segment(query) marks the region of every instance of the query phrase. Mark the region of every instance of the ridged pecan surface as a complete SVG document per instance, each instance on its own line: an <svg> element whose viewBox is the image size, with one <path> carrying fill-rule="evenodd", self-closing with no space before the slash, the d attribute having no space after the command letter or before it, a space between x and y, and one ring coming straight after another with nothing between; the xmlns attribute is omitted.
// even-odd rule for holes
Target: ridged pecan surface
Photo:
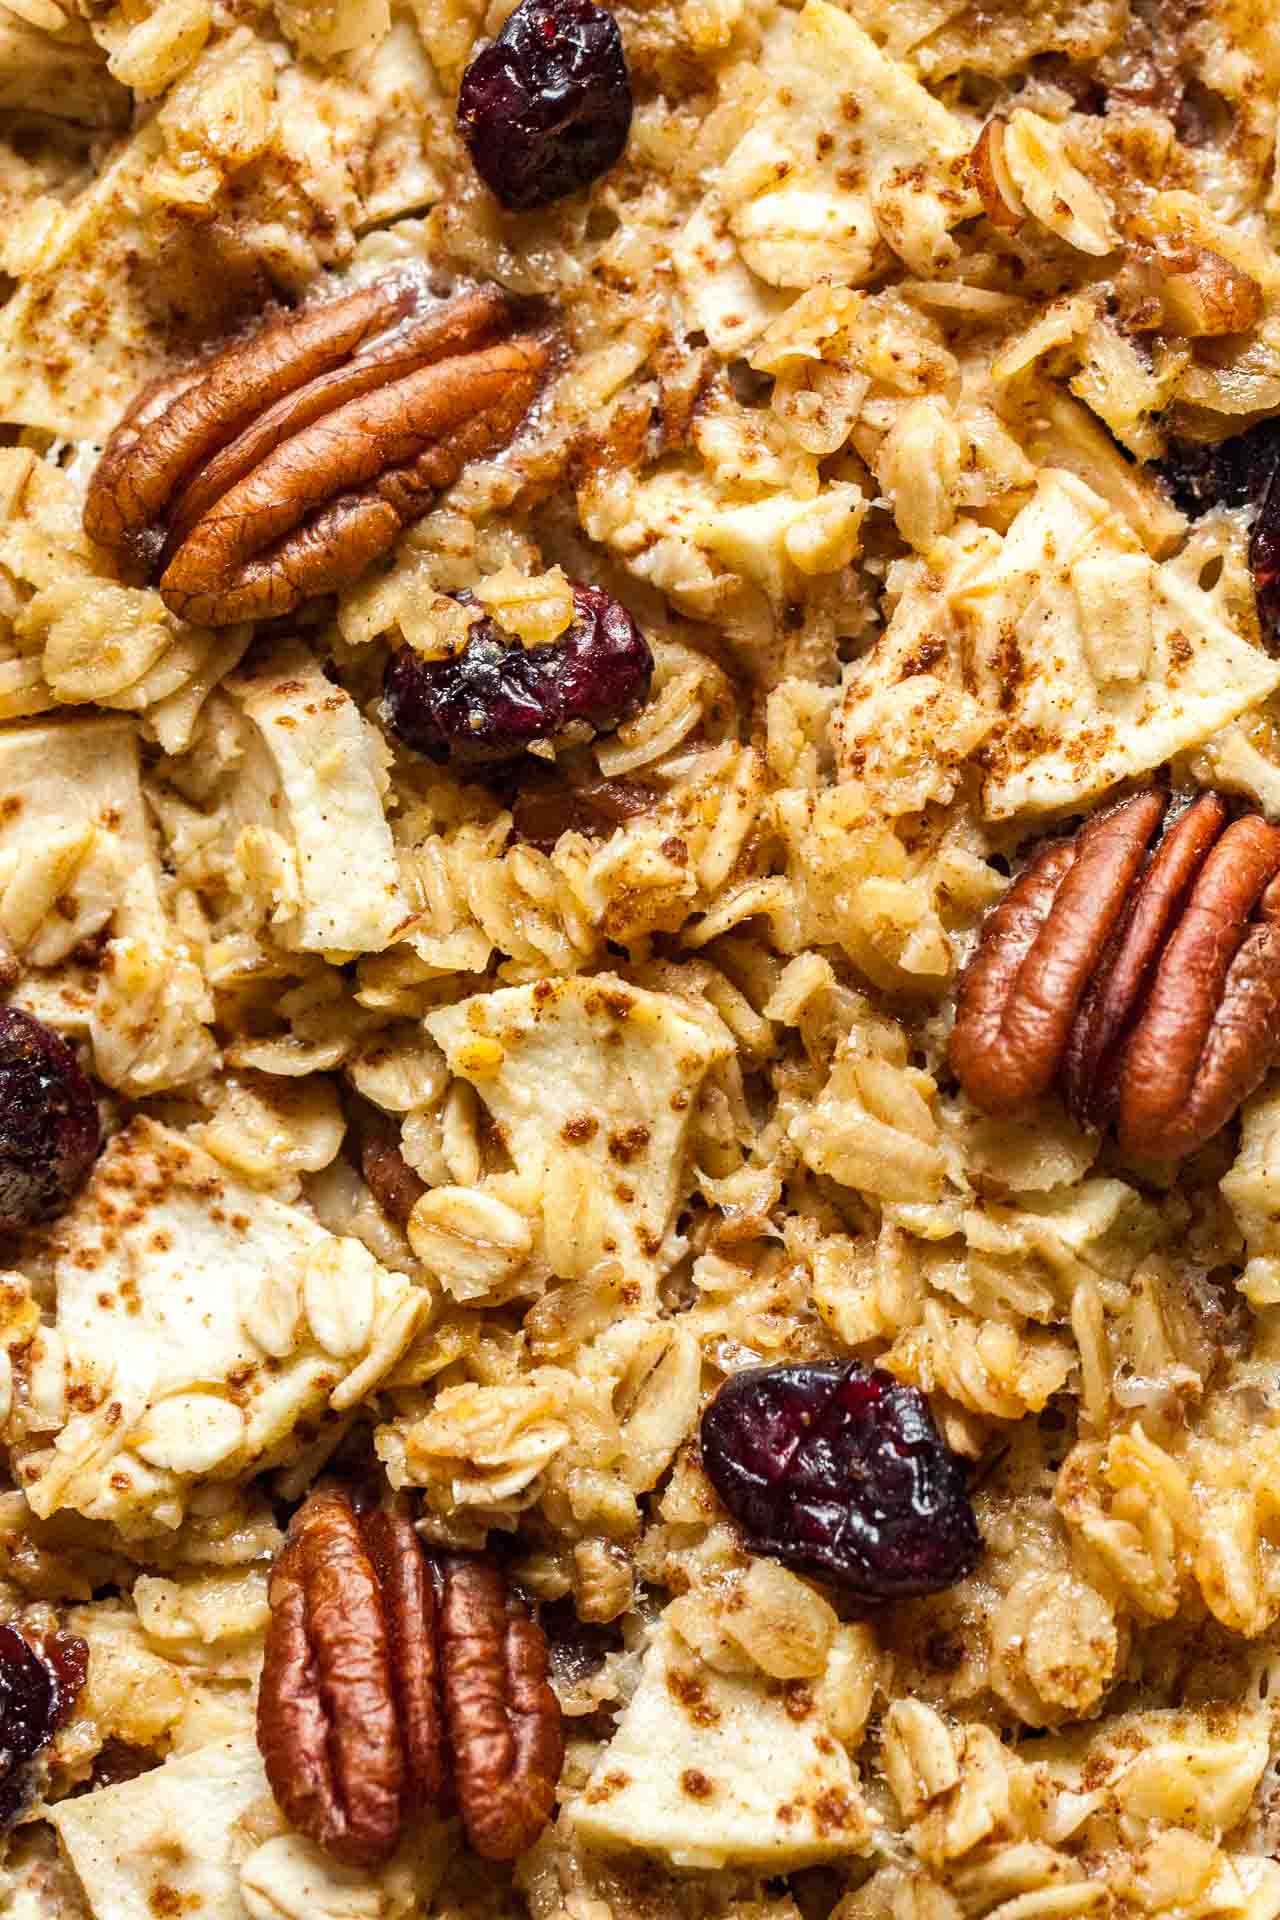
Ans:
<svg viewBox="0 0 1280 1920"><path fill-rule="evenodd" d="M974 1102L991 1112L1009 1112L1058 1083L1082 1125L1114 1126L1121 1146L1140 1157L1177 1158L1197 1149L1226 1123L1280 1055L1280 882L1280 832L1252 814L1233 821L1222 797L1207 793L1169 820L1167 795L1149 788L1095 818L1075 835L1040 847L990 915L960 986L951 1051L952 1068Z"/></svg>
<svg viewBox="0 0 1280 1920"><path fill-rule="evenodd" d="M547 342L531 334L514 335L509 302L494 288L433 302L421 277L404 273L277 318L207 362L145 391L113 435L96 470L86 500L85 527L91 538L117 553L131 577L153 580L172 611L201 625L286 614L307 598L334 590L358 577L470 462L509 441L535 394L548 358Z"/></svg>
<svg viewBox="0 0 1280 1920"><path fill-rule="evenodd" d="M258 1738L271 1788L291 1823L330 1854L352 1865L372 1866L386 1860L415 1816L459 1810L471 1847L489 1859L513 1859L533 1842L551 1814L564 1752L560 1708L547 1682L546 1640L492 1563L480 1556L426 1554L408 1517L379 1508L361 1509L341 1487L318 1489L294 1517L270 1585L271 1614L258 1710Z"/></svg>
<svg viewBox="0 0 1280 1920"><path fill-rule="evenodd" d="M454 1786L468 1840L476 1853L493 1860L514 1859L532 1843L551 1816L564 1750L559 1710L547 1681L546 1639L520 1603L510 1599L504 1578L494 1563L476 1556L441 1555L440 1654L445 1712L454 1769Z"/></svg>

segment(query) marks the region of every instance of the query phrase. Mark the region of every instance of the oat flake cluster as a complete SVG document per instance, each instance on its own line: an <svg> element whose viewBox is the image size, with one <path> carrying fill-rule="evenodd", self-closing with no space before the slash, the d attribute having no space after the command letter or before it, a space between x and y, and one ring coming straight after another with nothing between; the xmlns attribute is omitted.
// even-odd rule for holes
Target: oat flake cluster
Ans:
<svg viewBox="0 0 1280 1920"><path fill-rule="evenodd" d="M625 0L610 13L578 1L320 0L0 0L0 1257L0 1914L53 1920L1280 1920L1280 23L1246 0Z"/></svg>

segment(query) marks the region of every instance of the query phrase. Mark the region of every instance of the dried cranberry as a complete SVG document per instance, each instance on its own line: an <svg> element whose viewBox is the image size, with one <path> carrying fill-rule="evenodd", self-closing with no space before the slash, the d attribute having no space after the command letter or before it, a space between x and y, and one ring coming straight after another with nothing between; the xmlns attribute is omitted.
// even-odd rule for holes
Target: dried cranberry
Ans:
<svg viewBox="0 0 1280 1920"><path fill-rule="evenodd" d="M363 1104L356 1118L356 1130L360 1153L360 1163L365 1182L379 1207L396 1225L404 1226L418 1201L427 1190L426 1184L407 1162L400 1148L398 1127L375 1107Z"/></svg>
<svg viewBox="0 0 1280 1920"><path fill-rule="evenodd" d="M608 594L590 586L574 584L575 619L556 641L530 648L504 640L491 618L474 623L463 651L445 660L427 661L406 647L393 652L384 679L384 713L388 725L406 744L438 761L467 765L508 762L537 740L557 733L578 720L600 731L610 730L647 696L653 668L652 652L625 608Z"/></svg>
<svg viewBox="0 0 1280 1920"><path fill-rule="evenodd" d="M539 1608L539 1621L546 1636L550 1668L553 1678L567 1693L601 1670L607 1656L624 1650L623 1636L616 1622L603 1623L585 1622L579 1619L572 1599L566 1598Z"/></svg>
<svg viewBox="0 0 1280 1920"><path fill-rule="evenodd" d="M52 1736L57 1724L58 1687L55 1675L14 1626L0 1624L0 1750L9 1769L31 1758Z"/></svg>
<svg viewBox="0 0 1280 1920"><path fill-rule="evenodd" d="M1277 480L1278 462L1261 497L1250 538L1249 559L1259 616L1268 634L1274 637L1280 634L1280 484Z"/></svg>
<svg viewBox="0 0 1280 1920"><path fill-rule="evenodd" d="M97 1154L100 1142L99 1118L93 1094L71 1048L57 1034L31 1016L13 1007L0 1007L0 1231L15 1232L61 1214L81 1186Z"/></svg>
<svg viewBox="0 0 1280 1920"><path fill-rule="evenodd" d="M0 1624L0 1821L11 1819L21 1807L24 1786L19 1770L38 1753L68 1716L87 1674L88 1648L82 1640L62 1633L50 1635L41 1651L32 1646L14 1626Z"/></svg>
<svg viewBox="0 0 1280 1920"><path fill-rule="evenodd" d="M631 85L619 31L612 14L589 0L522 0L507 20L497 38L475 56L464 73L458 100L458 125L480 176L506 209L518 212L540 207L588 185L617 161L626 145L632 114Z"/></svg>
<svg viewBox="0 0 1280 1920"><path fill-rule="evenodd" d="M96 1791L135 1779L157 1768L162 1762L153 1750L132 1744L113 1737L109 1739L94 1761L89 1781L85 1783L85 1790Z"/></svg>
<svg viewBox="0 0 1280 1920"><path fill-rule="evenodd" d="M1174 440L1160 468L1177 505L1194 518L1216 506L1253 508L1249 557L1260 618L1268 634L1280 634L1280 465L1280 420L1266 420L1244 433L1215 445Z"/></svg>
<svg viewBox="0 0 1280 1920"><path fill-rule="evenodd" d="M517 837L549 853L563 833L574 831L588 838L607 837L618 827L656 806L659 796L656 790L636 781L601 778L573 782L560 779L548 769L546 774L521 783L520 789L512 798L513 824Z"/></svg>
<svg viewBox="0 0 1280 1920"><path fill-rule="evenodd" d="M939 1591L962 1577L976 1563L980 1540L961 1462L940 1436L922 1393L885 1372L852 1363L755 1368L730 1377L704 1412L701 1427L703 1465L722 1501L747 1530L750 1548L841 1584L864 1598L881 1600Z"/></svg>
<svg viewBox="0 0 1280 1920"><path fill-rule="evenodd" d="M1178 507L1194 518L1216 506L1234 507L1256 504L1268 488L1280 457L1280 422L1267 421L1246 432L1214 444L1172 439L1160 469Z"/></svg>

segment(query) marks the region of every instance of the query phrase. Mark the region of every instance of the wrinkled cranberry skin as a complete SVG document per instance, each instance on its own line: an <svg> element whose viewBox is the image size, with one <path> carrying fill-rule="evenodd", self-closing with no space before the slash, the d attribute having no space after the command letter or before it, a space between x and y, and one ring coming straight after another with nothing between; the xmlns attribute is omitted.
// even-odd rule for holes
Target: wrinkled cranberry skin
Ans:
<svg viewBox="0 0 1280 1920"><path fill-rule="evenodd" d="M11 1768L33 1757L56 1729L58 1688L55 1675L15 1627L0 1624L0 1746Z"/></svg>
<svg viewBox="0 0 1280 1920"><path fill-rule="evenodd" d="M631 85L619 31L612 14L588 0L522 0L493 42L476 55L464 73L458 100L457 123L481 178L508 211L526 211L546 205L589 184L616 163L626 144L632 116Z"/></svg>
<svg viewBox="0 0 1280 1920"><path fill-rule="evenodd" d="M14 1626L0 1624L0 1822L11 1820L22 1807L23 1783L19 1770L38 1753L68 1716L87 1676L88 1648L82 1640L63 1633L50 1635L42 1651L37 1651Z"/></svg>
<svg viewBox="0 0 1280 1920"><path fill-rule="evenodd" d="M491 618L473 624L464 650L447 660L427 661L405 646L392 654L384 678L384 716L389 727L405 744L437 761L469 766L509 762L536 740L558 733L572 721L584 721L600 732L611 730L647 697L653 669L652 653L626 609L609 595L588 585L574 584L575 619L556 641L529 649L503 639Z"/></svg>
<svg viewBox="0 0 1280 1920"><path fill-rule="evenodd" d="M864 1599L879 1601L941 1591L973 1568L981 1545L961 1462L941 1438L922 1393L885 1372L853 1363L764 1367L732 1375L703 1413L701 1427L702 1463L722 1502L747 1531L749 1548L841 1585Z"/></svg>
<svg viewBox="0 0 1280 1920"><path fill-rule="evenodd" d="M1250 430L1215 444L1173 439L1159 468L1177 505L1193 519L1217 506L1236 507L1259 503L1269 487L1280 458L1280 421L1264 421Z"/></svg>
<svg viewBox="0 0 1280 1920"><path fill-rule="evenodd" d="M44 1024L14 1007L0 1007L0 1232L15 1232L52 1219L64 1211L86 1177L100 1146L99 1116L93 1094L70 1046Z"/></svg>
<svg viewBox="0 0 1280 1920"><path fill-rule="evenodd" d="M1160 468L1176 504L1193 519L1216 506L1254 508L1249 554L1260 620L1269 637L1280 638L1280 420L1265 420L1242 434L1212 446L1174 440Z"/></svg>
<svg viewBox="0 0 1280 1920"><path fill-rule="evenodd" d="M562 834L573 830L589 838L607 837L613 830L654 807L659 797L656 790L634 781L618 779L595 779L571 785L548 771L546 775L522 782L510 802L515 833L519 838L549 854Z"/></svg>

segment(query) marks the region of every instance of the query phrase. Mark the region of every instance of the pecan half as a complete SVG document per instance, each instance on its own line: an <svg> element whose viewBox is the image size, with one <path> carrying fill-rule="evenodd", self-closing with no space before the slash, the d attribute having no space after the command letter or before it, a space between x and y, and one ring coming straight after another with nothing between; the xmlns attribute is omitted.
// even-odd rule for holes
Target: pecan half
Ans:
<svg viewBox="0 0 1280 1920"><path fill-rule="evenodd" d="M1164 813L1163 797L1149 791L1090 821L1074 839L1049 843L1035 855L986 920L981 942L960 983L950 1064L972 1099L990 1112L1008 1111L1047 1091L1059 1068L1078 1006L1141 865L1149 841Z"/></svg>
<svg viewBox="0 0 1280 1920"><path fill-rule="evenodd" d="M503 1576L490 1560L468 1556L451 1555L442 1557L441 1652L446 1716L455 1767L455 1789L469 1843L478 1854L493 1860L513 1859L528 1848L551 1816L564 1750L561 1716L547 1680L546 1639L520 1603L509 1595Z"/></svg>
<svg viewBox="0 0 1280 1920"><path fill-rule="evenodd" d="M1209 854L1160 961L1146 1005L1126 1049L1119 1093L1118 1136L1130 1150L1156 1157L1175 1157L1191 1151L1223 1126L1266 1073L1280 1046L1280 900L1272 884L1280 870L1280 833L1256 817L1236 821ZM1250 923L1259 906L1262 921Z"/></svg>
<svg viewBox="0 0 1280 1920"><path fill-rule="evenodd" d="M1164 835L1128 902L1109 948L1087 988L1067 1043L1062 1076L1066 1100L1080 1124L1101 1126L1114 1119L1119 1097L1116 1071L1122 1050L1120 1044L1130 1025L1170 931L1209 850L1227 822L1227 808L1219 795L1205 794L1189 807Z"/></svg>
<svg viewBox="0 0 1280 1920"><path fill-rule="evenodd" d="M142 394L109 441L88 490L84 520L89 537L116 553L133 577L153 579L170 609L195 623L215 626L287 613L309 597L332 591L358 577L459 473L468 461L492 452L510 439L533 398L548 360L548 344L530 333L512 337L514 320L504 294L487 288L434 304L421 277L403 273L273 320L202 366L161 382Z"/></svg>
<svg viewBox="0 0 1280 1920"><path fill-rule="evenodd" d="M1280 832L1253 815L1229 823L1228 805L1218 794L1203 795L1177 817L1150 851L1169 802L1153 788L1088 823L1073 839L1051 843L1036 854L987 920L960 987L950 1056L953 1069L974 1102L990 1111L1011 1111L1058 1081L1074 1114L1084 1125L1114 1125L1122 1148L1142 1157L1175 1159L1193 1151L1224 1126L1280 1054Z"/></svg>
<svg viewBox="0 0 1280 1920"><path fill-rule="evenodd" d="M443 1737L438 1711L431 1736L410 1742L422 1701L416 1678L432 1658L434 1642L424 1610L419 1658L408 1622L394 1641L388 1613L403 1594L405 1580L393 1578L385 1590L365 1538L363 1524L346 1495L335 1489L317 1492L294 1517L270 1585L271 1616L258 1707L258 1738L271 1788L290 1821L324 1849L350 1864L373 1865L393 1853L412 1803L428 1797L428 1782L411 1774L410 1752L438 1755ZM427 1686L428 1714L435 1709L434 1688Z"/></svg>
<svg viewBox="0 0 1280 1920"><path fill-rule="evenodd" d="M548 1684L545 1640L492 1563L480 1557L426 1554L407 1515L378 1508L360 1509L342 1488L317 1490L294 1517L270 1584L271 1613L258 1709L258 1738L271 1788L290 1822L323 1849L349 1864L373 1866L389 1858L413 1817L458 1806L470 1844L488 1859L512 1859L533 1842L551 1814L564 1751L560 1708Z"/></svg>

